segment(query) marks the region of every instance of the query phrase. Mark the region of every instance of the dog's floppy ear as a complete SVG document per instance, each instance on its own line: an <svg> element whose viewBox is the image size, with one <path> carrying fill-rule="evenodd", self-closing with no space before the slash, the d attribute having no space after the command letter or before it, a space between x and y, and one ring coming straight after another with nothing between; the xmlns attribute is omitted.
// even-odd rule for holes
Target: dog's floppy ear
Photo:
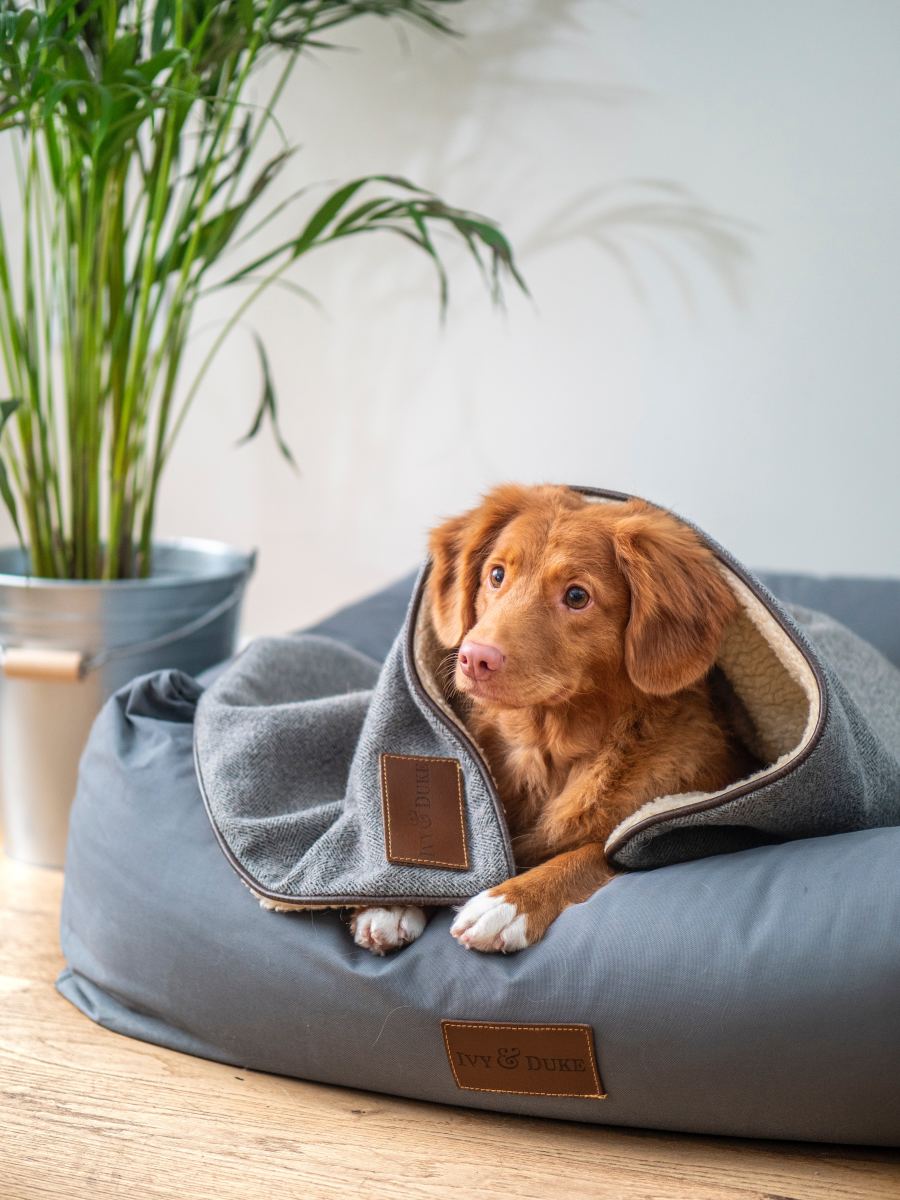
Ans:
<svg viewBox="0 0 900 1200"><path fill-rule="evenodd" d="M631 596L630 614L625 636L625 665L633 684L650 695L673 694L700 679L713 666L725 627L737 609L737 602L717 566L714 555L692 530L674 517L643 502L629 502L613 524L613 539L618 565L628 583Z"/></svg>
<svg viewBox="0 0 900 1200"><path fill-rule="evenodd" d="M429 549L432 559L429 587L434 628L441 643L448 647L458 646L475 623L475 603L482 568L489 551L506 524L527 506L529 494L528 488L507 483L486 494L478 508L446 521L431 531L429 538Z"/></svg>

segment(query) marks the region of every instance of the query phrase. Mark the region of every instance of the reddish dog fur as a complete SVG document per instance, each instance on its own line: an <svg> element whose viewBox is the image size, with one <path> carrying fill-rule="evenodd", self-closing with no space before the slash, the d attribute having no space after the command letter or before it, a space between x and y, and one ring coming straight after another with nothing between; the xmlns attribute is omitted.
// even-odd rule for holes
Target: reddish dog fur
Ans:
<svg viewBox="0 0 900 1200"><path fill-rule="evenodd" d="M666 794L720 789L748 773L747 757L713 703L708 676L737 603L712 554L695 533L672 516L643 502L591 503L569 488L504 485L489 493L479 507L436 528L429 539L433 563L428 593L434 630L448 651L473 642L499 652L498 666L481 679L465 673L456 652L453 686L465 699L465 719L486 756L507 814L519 874L487 893L514 906L512 915L525 917L514 936L466 920L467 905L453 927L454 937L475 950L510 950L534 943L568 905L584 901L611 877L603 846L614 827L648 800Z"/></svg>

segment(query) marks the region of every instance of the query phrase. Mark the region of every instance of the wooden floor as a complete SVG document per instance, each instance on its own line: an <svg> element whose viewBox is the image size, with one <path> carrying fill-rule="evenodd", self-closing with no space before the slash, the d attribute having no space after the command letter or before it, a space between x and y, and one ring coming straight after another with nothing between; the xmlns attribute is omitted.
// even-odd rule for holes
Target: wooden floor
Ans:
<svg viewBox="0 0 900 1200"><path fill-rule="evenodd" d="M875 1149L758 1142L651 1133L481 1114L287 1080L202 1061L127 1039L96 1027L54 992L53 981L61 964L56 938L61 876L14 863L0 855L0 1196L5 1200L59 1197L68 1200L199 1200L387 1197L406 1200L453 1196L455 1200L593 1197L702 1200L871 1199L900 1197L900 1154Z"/></svg>

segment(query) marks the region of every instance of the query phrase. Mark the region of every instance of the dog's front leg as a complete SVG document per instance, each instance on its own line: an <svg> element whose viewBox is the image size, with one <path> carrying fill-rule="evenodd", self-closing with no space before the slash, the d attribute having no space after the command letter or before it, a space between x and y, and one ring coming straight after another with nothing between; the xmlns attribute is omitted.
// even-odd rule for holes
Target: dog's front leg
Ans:
<svg viewBox="0 0 900 1200"><path fill-rule="evenodd" d="M567 906L585 901L611 877L612 873L606 861L602 844L592 843L571 851L560 853L548 861L470 899L460 910L451 927L451 934L466 948L489 952L509 953L528 947L541 939L549 926Z"/></svg>

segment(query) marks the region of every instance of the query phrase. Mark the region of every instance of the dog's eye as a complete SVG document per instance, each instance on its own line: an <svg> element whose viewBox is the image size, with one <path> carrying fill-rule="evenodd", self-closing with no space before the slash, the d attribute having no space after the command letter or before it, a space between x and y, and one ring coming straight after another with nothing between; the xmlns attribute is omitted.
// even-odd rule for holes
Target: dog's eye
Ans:
<svg viewBox="0 0 900 1200"><path fill-rule="evenodd" d="M587 591L583 588L579 586L572 586L567 589L564 597L564 601L567 606L572 609L582 609L589 603L590 597Z"/></svg>
<svg viewBox="0 0 900 1200"><path fill-rule="evenodd" d="M501 566L494 566L490 572L489 578L492 587L499 588L503 581L505 576L505 569Z"/></svg>

